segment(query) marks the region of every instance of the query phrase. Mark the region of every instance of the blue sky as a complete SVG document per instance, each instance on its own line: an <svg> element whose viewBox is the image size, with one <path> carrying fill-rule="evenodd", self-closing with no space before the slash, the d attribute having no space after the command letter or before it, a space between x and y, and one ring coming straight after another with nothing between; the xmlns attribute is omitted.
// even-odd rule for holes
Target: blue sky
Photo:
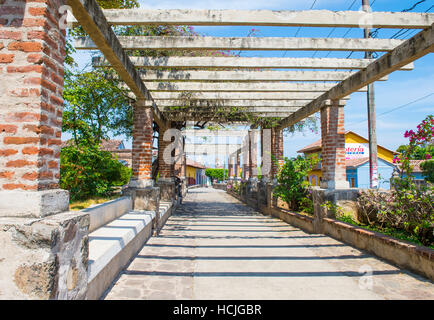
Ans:
<svg viewBox="0 0 434 320"><path fill-rule="evenodd" d="M430 54L415 62L415 69L411 71L399 71L390 75L388 81L375 82L375 100L377 116L377 136L378 144L390 149L395 149L400 145L408 142L403 136L406 130L413 129L428 115L434 113L434 55ZM313 4L313 9L324 9L337 11L350 9L356 11L360 9L362 0L272 0L265 1L249 0L147 0L141 2L141 8L164 9L225 9L254 10L258 9L281 10L309 10ZM263 37L292 37L296 35L300 37L327 37L332 29L328 28L265 27L245 26L247 27L220 26L222 27L195 27L196 31L204 35L225 37L232 36L247 36L252 28L259 29L256 36ZM367 137L366 93L353 93L345 108L345 119L346 129ZM284 140L284 156L297 156L296 151L320 138L320 134L308 131L286 136ZM417 0L375 0L371 2L373 11L401 11L412 6ZM240 55L244 56L283 57L311 57L315 52L253 51L245 51ZM331 37L363 37L363 29L336 28L332 33ZM415 8L412 12L424 12L430 8L430 12L434 12L434 0L427 0ZM317 52L314 57L334 57L345 58L350 52ZM90 62L90 55L86 52L79 52L75 56L81 67ZM377 38L389 38L399 30L393 29L380 29ZM350 58L362 58L364 53L354 53ZM416 31L408 33L400 38L404 39L415 34ZM131 144L130 140L126 142L127 147Z"/></svg>

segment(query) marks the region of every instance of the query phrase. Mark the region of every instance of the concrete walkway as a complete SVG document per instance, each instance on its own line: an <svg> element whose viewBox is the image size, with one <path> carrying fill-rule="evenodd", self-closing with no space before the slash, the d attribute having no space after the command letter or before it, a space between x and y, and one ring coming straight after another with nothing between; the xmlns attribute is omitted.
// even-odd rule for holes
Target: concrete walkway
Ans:
<svg viewBox="0 0 434 320"><path fill-rule="evenodd" d="M183 203L169 220L158 237L151 238L131 263L119 276L104 298L111 299L242 299L434 299L434 284L428 280L393 266L370 255L323 235L308 234L277 219L265 216L252 210L224 192L209 188L191 189Z"/></svg>

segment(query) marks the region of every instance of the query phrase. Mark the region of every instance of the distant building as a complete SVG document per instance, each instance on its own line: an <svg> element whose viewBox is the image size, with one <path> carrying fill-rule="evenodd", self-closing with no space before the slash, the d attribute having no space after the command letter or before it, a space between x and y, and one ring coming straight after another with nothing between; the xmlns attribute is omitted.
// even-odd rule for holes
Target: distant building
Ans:
<svg viewBox="0 0 434 320"><path fill-rule="evenodd" d="M200 163L187 158L186 161L186 173L187 183L188 185L205 184L206 182L207 177L205 175L205 171L206 167L202 164Z"/></svg>
<svg viewBox="0 0 434 320"><path fill-rule="evenodd" d="M346 172L350 187L359 188L369 188L370 183L369 182L369 141L363 137L351 131L347 131L345 135ZM398 153L379 145L377 146L378 164L378 172L379 176L378 187L385 189L390 189L390 180L395 166L393 163L393 158ZM320 139L298 151L297 152L306 154L306 156L315 154L320 156L322 148ZM322 178L321 164L319 163L314 170L308 173L308 178L311 184L315 186L319 186Z"/></svg>
<svg viewBox="0 0 434 320"><path fill-rule="evenodd" d="M412 169L412 173L410 174L412 175L414 179L416 184L426 184L425 177L423 174L422 167L421 169L421 164L427 160L410 160L410 165ZM401 169L399 164L397 170L400 171ZM405 177L406 175L404 174L403 176Z"/></svg>

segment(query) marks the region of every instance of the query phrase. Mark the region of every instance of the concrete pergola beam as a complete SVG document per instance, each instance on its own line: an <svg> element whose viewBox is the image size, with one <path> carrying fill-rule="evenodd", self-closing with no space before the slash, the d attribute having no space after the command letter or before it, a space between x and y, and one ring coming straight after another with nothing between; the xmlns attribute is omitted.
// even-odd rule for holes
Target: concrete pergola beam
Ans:
<svg viewBox="0 0 434 320"><path fill-rule="evenodd" d="M222 154L231 153L239 149L241 145L239 144L186 144L184 150L184 152L192 154L200 154L209 153L207 154L217 153Z"/></svg>
<svg viewBox="0 0 434 320"><path fill-rule="evenodd" d="M343 71L338 72L328 71L180 71L167 71L143 70L139 72L143 81L212 81L222 81L255 82L290 81L342 81L354 74L353 72ZM377 80L387 80L387 76L383 78Z"/></svg>
<svg viewBox="0 0 434 320"><path fill-rule="evenodd" d="M434 21L434 15L429 13L399 12L381 12L345 11L313 10L302 11L240 10L186 10L182 9L167 10L161 9L157 10L145 9L107 9L103 11L111 25L207 25L211 26L218 25L241 25L264 26L289 26L312 27L334 27L365 28L368 23L371 28L395 28L422 29L431 25ZM74 23L74 19L70 20Z"/></svg>
<svg viewBox="0 0 434 320"><path fill-rule="evenodd" d="M184 92L188 91L195 92L325 92L332 88L336 84L332 83L324 83L318 82L314 83L302 82L259 83L251 82L215 82L211 83L203 82L144 82L149 91L154 92ZM361 92L366 92L367 88L366 87L359 90Z"/></svg>
<svg viewBox="0 0 434 320"><path fill-rule="evenodd" d="M366 86L371 83L416 60L429 53L434 52L434 23L428 28L420 32L413 37L409 39L389 53L383 56L372 63L365 69L360 71L338 84L328 91L310 103L287 118L282 120L279 126L282 128L290 126L320 110L324 106L324 101L337 100L350 94L358 89Z"/></svg>
<svg viewBox="0 0 434 320"><path fill-rule="evenodd" d="M285 106L246 106L244 107L238 107L240 112L255 113L264 113L264 114L280 112L294 112L302 108L301 107ZM175 109L171 107L166 106L159 109L163 112L168 112L177 113L188 112L213 113L216 111L213 109L208 110L204 107L197 107L199 108L192 107L188 107L180 109ZM235 107L221 107L221 110L230 110Z"/></svg>
<svg viewBox="0 0 434 320"><path fill-rule="evenodd" d="M127 84L138 100L152 100L152 96L147 90L140 77L136 69L125 53L118 39L107 22L103 12L95 0L67 0L67 4L71 7L75 18L87 33L95 44L119 75L123 81ZM164 123L163 117L154 104L153 108L154 118L157 123Z"/></svg>
<svg viewBox="0 0 434 320"><path fill-rule="evenodd" d="M403 42L403 40L391 39L380 39L370 38L366 39L336 38L316 38L262 37L209 37L157 36L119 36L118 38L124 50L232 50L294 50L298 51L302 50L329 51L390 51ZM89 37L80 37L75 40L75 48L81 50L93 50L98 48Z"/></svg>
<svg viewBox="0 0 434 320"><path fill-rule="evenodd" d="M225 107L229 108L236 107L298 107L303 107L311 102L313 100L269 100L265 101L261 100L231 100L215 101L199 100L193 105L189 105L189 107L203 108L214 107L218 107L222 108ZM186 107L186 101L176 100L162 100L157 103L158 107L162 110L163 107ZM342 103L346 103L344 99Z"/></svg>
<svg viewBox="0 0 434 320"><path fill-rule="evenodd" d="M366 67L375 60L371 59L351 59L329 58L288 58L268 57L264 58L260 57L140 57L130 56L130 59L137 68L151 69L164 68L201 68L205 69L214 68L232 68L236 69L245 68L259 68L264 69L271 68L276 69L278 68L291 69L362 69ZM94 57L92 63L94 67L103 67L110 66L109 62L99 57ZM400 69L403 70L414 70L414 64L410 64Z"/></svg>
<svg viewBox="0 0 434 320"><path fill-rule="evenodd" d="M205 92L199 93L191 93L193 94L188 93L189 99L219 100L305 100L314 99L320 96L322 92L261 92L257 93L249 92ZM170 92L154 92L153 95L154 100L158 101L161 100L166 100L183 99L186 93Z"/></svg>
<svg viewBox="0 0 434 320"><path fill-rule="evenodd" d="M182 135L186 136L187 138L194 137L244 137L248 134L248 130L195 130L184 130L183 132L182 130Z"/></svg>
<svg viewBox="0 0 434 320"><path fill-rule="evenodd" d="M163 113L168 120L173 121L199 120L202 121L217 121L224 122L231 121L229 122L236 121L244 121L249 122L249 118L255 118L259 119L264 118L285 118L289 116L292 112L280 112L263 114L259 113L249 113L249 117L244 113L239 115L233 114L235 115L228 115L225 117L221 114L204 114L195 112L193 113Z"/></svg>

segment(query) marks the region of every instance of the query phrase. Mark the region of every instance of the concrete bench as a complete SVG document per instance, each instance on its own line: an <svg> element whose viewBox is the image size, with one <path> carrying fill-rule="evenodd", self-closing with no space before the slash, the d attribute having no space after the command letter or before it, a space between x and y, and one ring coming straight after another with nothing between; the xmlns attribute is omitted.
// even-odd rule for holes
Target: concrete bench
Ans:
<svg viewBox="0 0 434 320"><path fill-rule="evenodd" d="M156 217L155 211L133 211L131 210L108 223L99 227L89 234L89 254L88 277L88 286L87 299L99 299L110 286L112 282L116 277L148 240L152 236L154 221ZM163 225L173 211L172 203L168 202L160 202L160 226ZM105 220L99 217L98 221ZM110 206L105 207L110 210ZM119 203L116 204L119 208ZM102 216L104 211L101 211Z"/></svg>

